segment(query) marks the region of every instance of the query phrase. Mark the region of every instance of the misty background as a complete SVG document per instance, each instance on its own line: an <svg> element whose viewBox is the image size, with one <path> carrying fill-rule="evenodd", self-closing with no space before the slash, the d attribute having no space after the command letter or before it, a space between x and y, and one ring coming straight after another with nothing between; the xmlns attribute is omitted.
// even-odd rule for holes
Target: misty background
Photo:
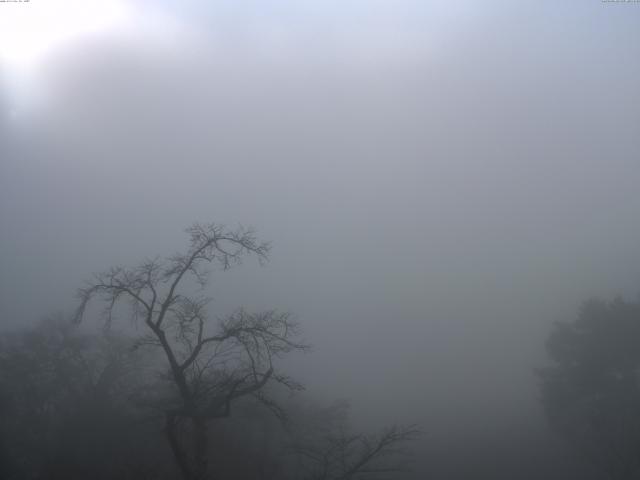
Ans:
<svg viewBox="0 0 640 480"><path fill-rule="evenodd" d="M426 433L420 447L419 472L452 479L478 470L507 478L524 465L534 479L590 474L570 449L549 433L538 399L533 369L545 363L544 341L554 320L572 318L579 303L589 295L635 297L640 290L639 164L640 138L640 5L594 1L452 2L407 1L88 2L55 9L70 34L46 37L41 28L12 37L7 12L44 9L37 0L25 4L0 4L0 266L0 321L6 329L33 323L52 311L72 311L75 290L93 272L180 250L186 243L182 230L196 220L250 225L274 245L269 264L261 268L253 263L213 277L214 306L223 314L239 306L290 309L299 319L314 352L296 356L286 367L320 399L348 398L357 424L418 423ZM91 25L91 9L108 7L113 15L93 28L72 28ZM460 465L443 460L454 453L466 459Z"/></svg>

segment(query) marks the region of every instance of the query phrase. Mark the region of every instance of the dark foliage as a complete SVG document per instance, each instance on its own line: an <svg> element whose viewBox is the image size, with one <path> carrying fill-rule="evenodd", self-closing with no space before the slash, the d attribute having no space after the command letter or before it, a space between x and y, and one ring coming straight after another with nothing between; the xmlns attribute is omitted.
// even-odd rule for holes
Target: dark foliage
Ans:
<svg viewBox="0 0 640 480"><path fill-rule="evenodd" d="M0 410L0 438L5 479L42 478L60 479L89 477L94 478L140 478L136 470L158 453L162 446L149 434L155 427L143 421L129 399L136 389L144 383L139 376L143 373L141 359L131 351L131 341L116 335L92 335L80 333L75 326L58 318L41 323L34 329L4 335L0 341L0 391L2 406Z"/></svg>
<svg viewBox="0 0 640 480"><path fill-rule="evenodd" d="M611 478L617 480L640 478L640 303L631 303L618 299L611 302L591 300L583 304L577 319L571 323L557 323L547 342L547 350L554 365L539 370L542 400L552 427L568 439Z"/></svg>

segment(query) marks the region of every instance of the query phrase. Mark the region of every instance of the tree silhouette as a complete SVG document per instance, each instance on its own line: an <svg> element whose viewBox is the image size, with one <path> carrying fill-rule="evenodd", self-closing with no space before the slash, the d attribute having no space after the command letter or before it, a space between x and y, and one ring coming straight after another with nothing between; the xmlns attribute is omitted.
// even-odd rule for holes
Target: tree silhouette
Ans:
<svg viewBox="0 0 640 480"><path fill-rule="evenodd" d="M575 445L611 478L617 480L637 478L640 474L640 303L630 303L617 299L611 302L589 300L583 304L575 321L571 323L557 323L547 341L547 349L553 365L538 370L543 404L552 427Z"/></svg>
<svg viewBox="0 0 640 480"><path fill-rule="evenodd" d="M264 391L268 383L278 383L288 389L300 389L301 385L276 370L274 360L296 350L304 350L309 347L299 339L298 327L289 314L272 310L253 314L242 309L211 323L207 310L210 298L189 292L195 286L206 287L212 266L227 270L251 254L261 262L267 259L270 245L258 241L253 231L242 228L232 230L217 224L196 224L186 230L191 240L187 252L164 259L157 257L132 268L116 267L98 275L78 292L80 303L75 318L80 322L90 300L97 297L105 303L104 319L108 327L123 304L128 310L130 317L143 325L146 332L138 341L138 345L150 345L160 348L167 365L168 396L156 401L156 408L161 408L165 418L165 433L175 460L185 480L200 480L208 476L208 425L211 420L231 415L232 406L239 398L254 397L280 416L283 410Z"/></svg>
<svg viewBox="0 0 640 480"><path fill-rule="evenodd" d="M297 408L297 420L293 428L291 451L295 457L294 468L290 477L308 480L333 480L397 478L409 470L411 455L407 445L417 439L421 432L415 425L402 426L398 425L389 426L374 434L366 434L352 431L349 425L349 403L343 400L324 408L308 405L304 409Z"/></svg>
<svg viewBox="0 0 640 480"><path fill-rule="evenodd" d="M76 327L58 317L49 319L28 330L3 334L0 338L0 456L4 457L0 465L0 477L9 479L28 478L70 479L79 478L131 478L126 468L134 455L136 463L142 463L142 449L133 453L144 431L134 421L135 413L129 406L128 396L140 381L139 355L131 350L130 340L118 335L96 335L79 332Z"/></svg>

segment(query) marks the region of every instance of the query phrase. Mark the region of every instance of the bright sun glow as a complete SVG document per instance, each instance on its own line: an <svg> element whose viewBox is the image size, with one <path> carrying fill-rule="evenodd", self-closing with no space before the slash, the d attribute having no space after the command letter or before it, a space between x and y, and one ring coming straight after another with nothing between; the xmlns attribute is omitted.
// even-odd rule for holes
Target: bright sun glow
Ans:
<svg viewBox="0 0 640 480"><path fill-rule="evenodd" d="M13 70L17 69L21 70L33 68L47 52L77 37L110 29L127 21L128 9L122 0L32 0L25 3L8 2L0 4L0 66Z"/></svg>

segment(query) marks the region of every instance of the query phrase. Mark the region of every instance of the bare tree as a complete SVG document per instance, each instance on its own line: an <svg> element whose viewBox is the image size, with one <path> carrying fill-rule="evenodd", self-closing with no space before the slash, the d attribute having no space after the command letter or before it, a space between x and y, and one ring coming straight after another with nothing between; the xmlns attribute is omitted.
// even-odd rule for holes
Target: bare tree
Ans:
<svg viewBox="0 0 640 480"><path fill-rule="evenodd" d="M408 442L414 441L421 432L414 426L405 427L393 426L383 430L379 435L349 434L342 430L337 433L326 436L321 444L301 445L296 447L295 452L306 460L304 468L307 480L328 480L377 479L396 475L407 470L406 457L407 451L405 447Z"/></svg>
<svg viewBox="0 0 640 480"><path fill-rule="evenodd" d="M362 480L366 479L377 480L384 478L396 478L402 473L409 471L411 456L410 444L422 434L416 425L405 426L393 425L385 428L376 434L353 433L349 425L349 402L340 400L327 407L320 408L312 404L292 409L296 421L291 433L289 450L292 455L292 478L311 480Z"/></svg>
<svg viewBox="0 0 640 480"><path fill-rule="evenodd" d="M106 325L110 325L120 305L128 306L131 317L143 324L146 333L139 341L139 345L153 345L160 348L168 364L168 378L174 397L162 405L166 435L177 464L185 480L200 480L208 477L208 424L213 419L230 416L233 402L243 397L253 396L278 414L282 413L276 404L264 393L267 383L279 383L289 389L301 389L300 385L290 378L277 372L274 365L275 359L295 350L304 350L309 347L299 339L298 327L289 314L273 310L257 313L250 313L241 309L212 323L207 313L208 297L185 293L194 282L202 287L207 285L211 266L226 270L253 254L261 263L267 259L269 244L258 242L253 231L242 228L231 230L216 224L196 224L186 230L190 237L190 246L186 252L164 259L148 260L133 268L116 267L95 276L94 280L78 292L80 304L75 317L80 322L90 300L97 297L105 303L104 314Z"/></svg>

